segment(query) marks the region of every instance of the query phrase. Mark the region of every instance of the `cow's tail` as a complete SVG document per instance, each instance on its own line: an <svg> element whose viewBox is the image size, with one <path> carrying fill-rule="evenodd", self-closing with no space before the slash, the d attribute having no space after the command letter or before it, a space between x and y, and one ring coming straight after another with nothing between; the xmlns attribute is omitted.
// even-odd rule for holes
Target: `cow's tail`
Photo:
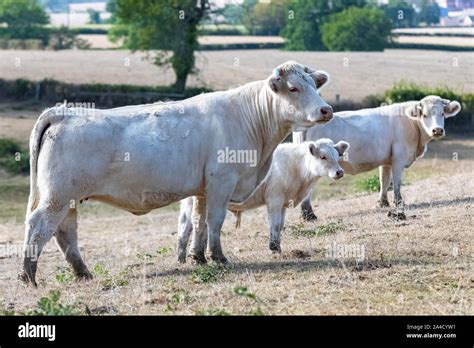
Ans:
<svg viewBox="0 0 474 348"><path fill-rule="evenodd" d="M294 144L299 144L304 142L306 137L306 131L302 131L300 132L294 132L292 133L293 141Z"/></svg>
<svg viewBox="0 0 474 348"><path fill-rule="evenodd" d="M240 228L241 224L241 219L242 211L238 210L230 210L234 215L236 219L235 226L236 228Z"/></svg>
<svg viewBox="0 0 474 348"><path fill-rule="evenodd" d="M51 108L44 111L39 117L31 133L29 146L30 156L30 192L27 210L27 215L36 209L39 202L39 192L37 184L37 177L38 159L44 134L51 125L60 121L64 118L63 114L58 112L59 108Z"/></svg>

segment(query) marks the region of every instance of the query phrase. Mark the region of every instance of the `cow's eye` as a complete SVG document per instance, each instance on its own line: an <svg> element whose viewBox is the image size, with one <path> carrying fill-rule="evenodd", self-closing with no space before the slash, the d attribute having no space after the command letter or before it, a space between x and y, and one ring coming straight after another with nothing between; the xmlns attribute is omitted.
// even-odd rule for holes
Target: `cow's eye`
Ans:
<svg viewBox="0 0 474 348"><path fill-rule="evenodd" d="M300 91L295 87L290 87L289 90L290 92L295 93Z"/></svg>
<svg viewBox="0 0 474 348"><path fill-rule="evenodd" d="M320 157L321 160L326 160L326 156L322 155Z"/></svg>

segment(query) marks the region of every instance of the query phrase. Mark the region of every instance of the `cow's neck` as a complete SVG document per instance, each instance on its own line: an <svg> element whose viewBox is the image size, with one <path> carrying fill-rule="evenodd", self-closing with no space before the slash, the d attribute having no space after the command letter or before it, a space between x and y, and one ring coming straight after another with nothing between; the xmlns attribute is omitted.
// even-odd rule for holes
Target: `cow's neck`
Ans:
<svg viewBox="0 0 474 348"><path fill-rule="evenodd" d="M424 154L427 144L433 139L428 135L427 135L421 124L419 120L415 120L409 119L410 120L410 124L415 128L415 132L417 139L417 146L415 154L415 159L418 158Z"/></svg>
<svg viewBox="0 0 474 348"><path fill-rule="evenodd" d="M288 136L291 131L291 125L284 121L284 110L288 110L280 99L275 97L274 94L267 85L267 81L265 80L253 84L250 88L257 88L256 97L250 99L244 104L246 108L242 108L242 116L245 122L243 122L251 142L259 152L260 157L259 162L263 167L272 154L276 147Z"/></svg>

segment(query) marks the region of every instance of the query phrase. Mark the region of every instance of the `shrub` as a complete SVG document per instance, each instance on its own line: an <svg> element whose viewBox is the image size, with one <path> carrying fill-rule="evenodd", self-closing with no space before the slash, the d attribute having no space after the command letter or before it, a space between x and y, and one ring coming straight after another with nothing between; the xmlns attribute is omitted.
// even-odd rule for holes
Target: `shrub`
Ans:
<svg viewBox="0 0 474 348"><path fill-rule="evenodd" d="M370 192L378 192L380 189L380 184L378 175L373 175L365 179L360 179L356 181L356 187L359 191Z"/></svg>
<svg viewBox="0 0 474 348"><path fill-rule="evenodd" d="M389 20L382 10L374 8L363 8L351 7L339 13L334 14L329 17L328 22L324 23L321 28L322 36L322 41L325 47L331 51L383 51L388 44L391 32L391 26Z"/></svg>
<svg viewBox="0 0 474 348"><path fill-rule="evenodd" d="M60 296L60 291L51 291L49 296L41 297L37 304L37 308L33 310L26 313L28 315L37 316L41 316L72 315L76 315L80 314L76 307L71 305L64 305L59 302Z"/></svg>
<svg viewBox="0 0 474 348"><path fill-rule="evenodd" d="M13 174L29 174L29 155L28 151L22 148L16 141L9 139L0 139L0 168L2 168Z"/></svg>

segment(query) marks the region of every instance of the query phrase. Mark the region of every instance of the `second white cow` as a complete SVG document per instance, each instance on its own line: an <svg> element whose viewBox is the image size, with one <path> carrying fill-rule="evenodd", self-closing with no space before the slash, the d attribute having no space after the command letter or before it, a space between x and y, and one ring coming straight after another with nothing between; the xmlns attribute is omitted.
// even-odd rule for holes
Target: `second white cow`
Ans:
<svg viewBox="0 0 474 348"><path fill-rule="evenodd" d="M230 203L228 208L236 214L239 226L241 212L266 205L268 214L270 233L270 239L269 246L272 251L280 251L280 235L284 225L286 211L288 207L297 206L308 194L312 188L321 177L329 177L336 180L343 177L344 172L338 163L339 159L349 148L349 143L340 140L336 145L329 139L321 139L315 142L307 142L300 144L282 144L278 146L273 155L270 171L253 193L244 201L240 203ZM193 196L181 201L181 206L178 227L178 261L185 262L186 257L186 249L190 235L193 229L191 221L193 213Z"/></svg>
<svg viewBox="0 0 474 348"><path fill-rule="evenodd" d="M378 203L382 207L389 206L387 195L388 187L393 176L394 202L399 208L403 208L403 202L400 190L402 173L404 169L409 167L416 159L422 157L427 148L427 144L432 140L441 138L445 135L444 126L444 120L459 113L461 106L459 102L443 99L438 96L427 96L421 100L401 103L376 108L341 112L335 113L332 121L325 125L311 128L304 133L294 133L294 142L298 143L305 140L316 140L323 137L327 137L337 141L343 139L352 144L347 156L340 163L343 169L350 174L356 174L374 169L379 167L381 188ZM303 217L307 220L317 219L311 207L311 193L301 204Z"/></svg>

